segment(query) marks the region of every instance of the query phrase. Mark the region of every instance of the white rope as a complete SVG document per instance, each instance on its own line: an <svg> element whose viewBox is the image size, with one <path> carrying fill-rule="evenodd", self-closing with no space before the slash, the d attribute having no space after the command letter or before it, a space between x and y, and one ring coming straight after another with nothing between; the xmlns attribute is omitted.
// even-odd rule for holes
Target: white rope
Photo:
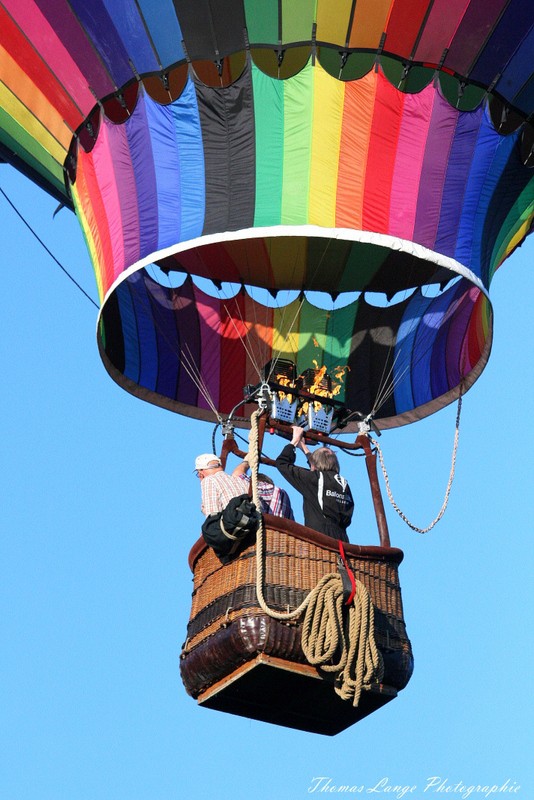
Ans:
<svg viewBox="0 0 534 800"><path fill-rule="evenodd" d="M389 477L386 469L382 451L377 441L373 439L369 439L377 451L385 482L387 494L391 504L396 512L409 527L416 532L424 534L431 530L440 520L446 511L454 478L459 438L459 429L462 401L462 393L458 399L458 407L456 419L455 433L448 484L446 489L443 503L439 512L435 519L426 528L421 528L414 525L401 510L396 503L390 488Z"/></svg>

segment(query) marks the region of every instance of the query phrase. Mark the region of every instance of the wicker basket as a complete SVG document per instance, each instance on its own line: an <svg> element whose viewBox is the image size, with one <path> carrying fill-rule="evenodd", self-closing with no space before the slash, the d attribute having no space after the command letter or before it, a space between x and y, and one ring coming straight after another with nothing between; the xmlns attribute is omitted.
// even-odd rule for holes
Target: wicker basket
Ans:
<svg viewBox="0 0 534 800"><path fill-rule="evenodd" d="M300 643L302 619L289 623L280 622L267 615L259 606L256 594L256 548L254 542L247 544L230 564L222 566L212 550L200 539L191 550L189 561L194 577L192 608L181 660L182 679L189 694L196 697L241 665L254 658L260 653L299 664L307 664ZM294 610L325 574L337 571L338 542L289 520L265 514L264 578L263 593L269 607L277 611ZM345 545L345 552L355 576L368 590L375 609L375 639L384 659L384 684L396 692L407 684L413 669L411 646L406 633L398 575L398 566L404 556L401 550L384 547Z"/></svg>

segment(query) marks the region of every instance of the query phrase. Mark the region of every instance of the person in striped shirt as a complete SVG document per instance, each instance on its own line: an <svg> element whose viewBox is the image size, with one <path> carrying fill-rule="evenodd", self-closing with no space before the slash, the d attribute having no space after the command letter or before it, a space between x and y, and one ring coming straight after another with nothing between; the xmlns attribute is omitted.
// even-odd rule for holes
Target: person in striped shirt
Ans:
<svg viewBox="0 0 534 800"><path fill-rule="evenodd" d="M247 459L236 467L231 475L224 472L220 458L213 454L202 454L195 459L195 471L201 482L201 510L206 516L223 511L231 499L249 491L249 479L246 473L249 467ZM288 493L276 486L268 476L261 474L258 478L258 490L261 506L261 512L293 519L294 518Z"/></svg>

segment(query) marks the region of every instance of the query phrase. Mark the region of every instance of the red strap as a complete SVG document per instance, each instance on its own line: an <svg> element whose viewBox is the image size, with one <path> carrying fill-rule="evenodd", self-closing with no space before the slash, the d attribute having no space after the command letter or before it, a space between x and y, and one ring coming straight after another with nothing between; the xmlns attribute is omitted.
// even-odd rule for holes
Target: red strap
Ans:
<svg viewBox="0 0 534 800"><path fill-rule="evenodd" d="M348 563L342 541L338 540L340 555L344 567L351 584L352 590L349 596L345 602L345 605L350 605L352 602L356 593L356 582L354 574Z"/></svg>

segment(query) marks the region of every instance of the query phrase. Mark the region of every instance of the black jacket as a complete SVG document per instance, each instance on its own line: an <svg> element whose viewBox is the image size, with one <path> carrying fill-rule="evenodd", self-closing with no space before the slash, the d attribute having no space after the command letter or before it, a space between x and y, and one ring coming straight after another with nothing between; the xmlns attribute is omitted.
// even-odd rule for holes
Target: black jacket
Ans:
<svg viewBox="0 0 534 800"><path fill-rule="evenodd" d="M350 489L347 483L343 478L332 471L317 471L299 467L295 465L296 451L293 445L288 443L276 460L276 467L289 483L303 495L303 502L304 522L306 526L339 540L349 542L346 530L350 524L354 508L354 503Z"/></svg>

